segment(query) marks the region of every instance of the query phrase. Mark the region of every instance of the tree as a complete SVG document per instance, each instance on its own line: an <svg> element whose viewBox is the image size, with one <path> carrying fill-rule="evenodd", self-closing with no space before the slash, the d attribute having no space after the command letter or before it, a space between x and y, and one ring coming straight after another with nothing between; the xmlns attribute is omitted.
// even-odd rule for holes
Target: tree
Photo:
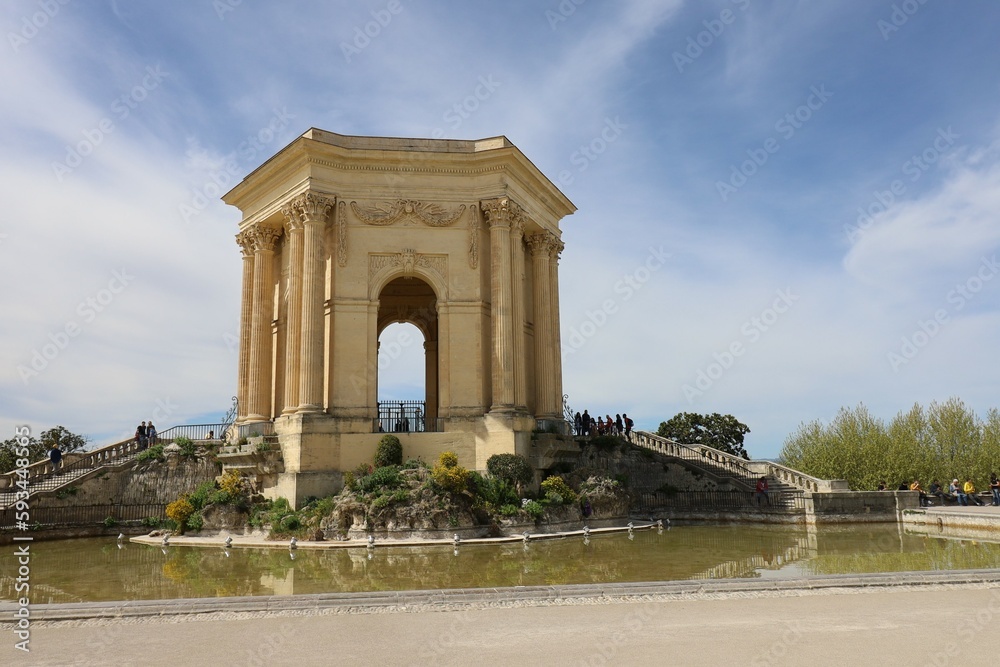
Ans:
<svg viewBox="0 0 1000 667"><path fill-rule="evenodd" d="M667 422L661 422L657 432L662 437L668 438L682 444L705 445L748 460L749 456L744 447L744 435L751 430L731 415L721 415L717 413L706 415L685 412L677 414Z"/></svg>
<svg viewBox="0 0 1000 667"><path fill-rule="evenodd" d="M54 444L58 444L63 453L73 452L83 449L87 442L87 438L69 431L64 427L60 425L42 432L37 440L34 436L29 436L19 443L17 438L10 438L0 443L0 472L8 472L16 468L16 451L19 446L27 446L29 463L34 463L47 457L49 451Z"/></svg>

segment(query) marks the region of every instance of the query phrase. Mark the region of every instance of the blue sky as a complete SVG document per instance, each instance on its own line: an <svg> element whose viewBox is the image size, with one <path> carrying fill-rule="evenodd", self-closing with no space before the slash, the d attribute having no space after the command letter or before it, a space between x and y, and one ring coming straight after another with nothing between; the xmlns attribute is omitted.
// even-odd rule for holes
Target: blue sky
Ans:
<svg viewBox="0 0 1000 667"><path fill-rule="evenodd" d="M913 405L959 396L980 413L998 405L1000 186L1000 6L986 0L812 3L775 0L573 2L304 2L288 4L227 0L178 3L17 0L1 8L0 183L6 208L0 223L0 260L5 274L0 332L0 434L26 423L38 431L60 423L103 444L130 433L139 420L155 418L159 426L221 419L235 388L240 259L233 239L240 213L218 201L222 192L311 126L344 134L471 139L505 134L579 207L564 222L561 305L565 389L574 408L600 413L626 411L646 429L681 411L732 413L751 427L747 445L753 456L772 457L801 422L832 417L839 407L861 402L886 419ZM420 365L411 355L392 362L385 392L405 393Z"/></svg>

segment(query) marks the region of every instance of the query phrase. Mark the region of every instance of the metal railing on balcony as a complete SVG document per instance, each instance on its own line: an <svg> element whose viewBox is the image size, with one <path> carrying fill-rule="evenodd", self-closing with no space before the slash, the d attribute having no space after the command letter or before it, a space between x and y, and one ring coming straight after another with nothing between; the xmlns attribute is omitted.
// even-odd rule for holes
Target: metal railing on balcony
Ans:
<svg viewBox="0 0 1000 667"><path fill-rule="evenodd" d="M373 422L373 432L397 433L420 432L437 432L441 430L441 420L434 418L428 418L426 414L426 404L422 401L386 401L378 403L378 416Z"/></svg>

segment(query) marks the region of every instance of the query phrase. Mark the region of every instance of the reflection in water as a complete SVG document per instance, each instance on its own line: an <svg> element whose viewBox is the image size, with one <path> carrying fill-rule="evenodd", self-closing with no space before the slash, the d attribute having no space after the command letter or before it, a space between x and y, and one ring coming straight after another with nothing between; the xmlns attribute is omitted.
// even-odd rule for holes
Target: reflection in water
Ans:
<svg viewBox="0 0 1000 667"><path fill-rule="evenodd" d="M622 534L535 541L529 544L473 545L431 547L322 550L239 549L168 547L165 555L160 548L126 543L120 549L113 539L100 538L34 543L31 547L31 599L33 603L319 593L427 589L759 577L788 578L809 574L840 574L1000 567L1000 544L961 541L906 534L891 525L844 528L757 527L735 526L681 526L665 532L641 531L632 537ZM12 549L0 553L0 599L13 600L16 562Z"/></svg>

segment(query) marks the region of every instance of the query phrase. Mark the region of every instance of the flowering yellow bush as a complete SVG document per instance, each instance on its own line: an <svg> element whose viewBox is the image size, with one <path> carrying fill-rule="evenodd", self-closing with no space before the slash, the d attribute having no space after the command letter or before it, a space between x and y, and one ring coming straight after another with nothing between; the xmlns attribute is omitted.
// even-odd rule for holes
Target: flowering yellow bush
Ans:
<svg viewBox="0 0 1000 667"><path fill-rule="evenodd" d="M183 497L167 505L166 512L167 517L176 523L180 531L183 531L186 522L193 514L195 510L192 504L184 497Z"/></svg>
<svg viewBox="0 0 1000 667"><path fill-rule="evenodd" d="M232 498L237 498L245 489L245 479L240 472L231 470L223 474L219 481L219 486L220 490L226 493Z"/></svg>
<svg viewBox="0 0 1000 667"><path fill-rule="evenodd" d="M447 451L441 454L437 465L432 469L431 474L434 483L443 490L453 493L461 493L467 489L468 470L458 465L458 458L453 452Z"/></svg>

